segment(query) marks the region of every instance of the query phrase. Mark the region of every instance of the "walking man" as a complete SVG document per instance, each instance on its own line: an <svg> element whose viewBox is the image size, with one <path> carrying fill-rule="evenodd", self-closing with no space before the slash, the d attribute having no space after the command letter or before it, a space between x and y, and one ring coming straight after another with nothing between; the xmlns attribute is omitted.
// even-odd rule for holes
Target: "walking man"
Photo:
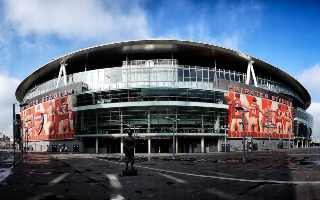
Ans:
<svg viewBox="0 0 320 200"><path fill-rule="evenodd" d="M134 164L134 151L135 143L135 139L132 135L132 131L130 130L129 129L128 135L129 136L124 139L124 151L126 159L126 169L128 172L128 166L130 161L131 169L132 170L134 170L133 166Z"/></svg>

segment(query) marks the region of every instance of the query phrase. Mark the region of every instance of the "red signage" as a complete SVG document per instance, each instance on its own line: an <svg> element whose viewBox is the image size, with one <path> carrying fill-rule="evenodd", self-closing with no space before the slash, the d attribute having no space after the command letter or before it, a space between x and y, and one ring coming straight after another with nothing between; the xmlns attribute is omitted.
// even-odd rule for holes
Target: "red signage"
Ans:
<svg viewBox="0 0 320 200"><path fill-rule="evenodd" d="M54 99L37 104L26 109L21 112L21 116L22 126L25 138L23 139L31 141L47 140L56 139L64 139L73 138L75 130L74 127L74 113L72 110L72 96L66 96L62 97L58 97Z"/></svg>
<svg viewBox="0 0 320 200"><path fill-rule="evenodd" d="M233 138L237 138L245 136L247 137L262 138L281 138L286 139L293 138L293 115L292 102L284 98L259 91L255 91L251 89L237 87L231 86L225 96L225 98L229 106L228 111L228 120L229 126L228 137Z"/></svg>

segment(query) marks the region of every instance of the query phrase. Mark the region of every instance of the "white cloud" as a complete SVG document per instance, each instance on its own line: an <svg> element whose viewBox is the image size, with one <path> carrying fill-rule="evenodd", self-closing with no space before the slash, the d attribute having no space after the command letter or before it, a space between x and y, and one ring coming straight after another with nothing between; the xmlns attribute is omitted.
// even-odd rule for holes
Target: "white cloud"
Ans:
<svg viewBox="0 0 320 200"><path fill-rule="evenodd" d="M298 75L298 79L305 87L309 89L309 90L313 96L319 96L320 94L319 85L320 87L320 64L315 64L315 65L309 68L307 68Z"/></svg>
<svg viewBox="0 0 320 200"><path fill-rule="evenodd" d="M313 131L312 138L320 139L320 102L312 102L310 107L308 108L308 112L313 115L314 119Z"/></svg>
<svg viewBox="0 0 320 200"><path fill-rule="evenodd" d="M111 0L104 1L98 0L56 0L52 1L40 0L5 0L5 10L7 19L14 29L24 36L33 35L54 35L62 38L71 39L90 39L114 41L124 39L136 39L150 36L149 35L146 16L140 5L140 1L133 1L119 0L115 1Z"/></svg>
<svg viewBox="0 0 320 200"><path fill-rule="evenodd" d="M258 1L225 1L221 0L214 3L215 4L201 3L194 3L187 1L169 1L163 4L158 9L154 24L161 24L161 20L172 18L176 20L167 20L166 27L168 28L162 32L164 32L161 38L173 38L185 40L191 40L199 42L210 43L220 45L224 47L235 49L239 49L241 44L245 43L245 40L259 27L262 11L262 7ZM177 26L175 21L178 21L181 25Z"/></svg>
<svg viewBox="0 0 320 200"><path fill-rule="evenodd" d="M237 34L233 34L235 35L231 35L227 37L223 38L221 43L223 46L223 47L235 49L239 49L240 41L240 36Z"/></svg>
<svg viewBox="0 0 320 200"><path fill-rule="evenodd" d="M314 118L313 134L312 137L320 139L320 101L319 103L320 92L319 88L320 84L320 64L316 64L304 70L298 75L297 74L298 79L308 90L311 94L312 98L312 102L310 107L308 108L308 112L312 114Z"/></svg>
<svg viewBox="0 0 320 200"><path fill-rule="evenodd" d="M15 78L9 76L5 74L0 72L0 120L0 132L4 132L7 134L12 134L12 104L17 102L16 101L15 96L15 91L20 81Z"/></svg>

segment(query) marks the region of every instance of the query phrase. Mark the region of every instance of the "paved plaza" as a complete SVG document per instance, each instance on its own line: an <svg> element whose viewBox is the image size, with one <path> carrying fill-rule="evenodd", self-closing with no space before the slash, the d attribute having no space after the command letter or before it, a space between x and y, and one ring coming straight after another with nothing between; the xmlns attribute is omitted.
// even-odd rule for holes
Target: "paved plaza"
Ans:
<svg viewBox="0 0 320 200"><path fill-rule="evenodd" d="M234 152L230 153L179 155L174 159L169 155L163 156L153 155L149 158L143 155L138 155L136 160L137 176L122 176L121 173L124 168L120 155L92 154L63 154L29 153L11 171L11 175L1 182L0 189L1 199L168 199L251 199L320 199L320 149L314 148L278 152L248 152L248 162L244 164L241 161L241 153ZM1 156L2 161L6 159L11 155Z"/></svg>

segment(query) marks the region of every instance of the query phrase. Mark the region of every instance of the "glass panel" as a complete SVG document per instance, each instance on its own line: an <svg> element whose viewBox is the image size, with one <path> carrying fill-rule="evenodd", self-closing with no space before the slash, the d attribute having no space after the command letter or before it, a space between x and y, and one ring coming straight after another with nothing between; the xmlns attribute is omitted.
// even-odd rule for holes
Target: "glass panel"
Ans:
<svg viewBox="0 0 320 200"><path fill-rule="evenodd" d="M196 75L196 71L195 68L190 68L190 73L191 81L196 81L197 79Z"/></svg>
<svg viewBox="0 0 320 200"><path fill-rule="evenodd" d="M202 81L202 69L197 69L196 72L197 81L200 82Z"/></svg>
<svg viewBox="0 0 320 200"><path fill-rule="evenodd" d="M191 80L190 76L190 72L189 69L184 69L184 81L190 81Z"/></svg>
<svg viewBox="0 0 320 200"><path fill-rule="evenodd" d="M178 69L178 81L183 81L183 69L179 68Z"/></svg>

